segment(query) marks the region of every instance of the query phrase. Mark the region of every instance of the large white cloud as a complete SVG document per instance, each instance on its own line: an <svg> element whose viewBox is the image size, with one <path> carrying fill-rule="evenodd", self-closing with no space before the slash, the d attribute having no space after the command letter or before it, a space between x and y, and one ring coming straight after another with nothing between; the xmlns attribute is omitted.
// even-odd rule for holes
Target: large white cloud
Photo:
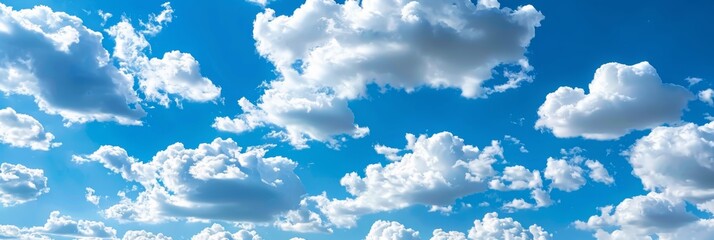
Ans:
<svg viewBox="0 0 714 240"><path fill-rule="evenodd" d="M280 77L266 84L266 90L255 105L240 103L244 113L235 119L217 118L214 126L220 130L243 132L260 126L269 125L278 128L276 135L283 137L297 147L304 148L309 139L335 144L337 136L346 134L355 137L363 136L368 130L357 125L347 101L366 96L367 85L375 84L383 88L403 89L409 93L420 87L443 88L459 88L464 97L475 98L517 87L523 82L532 80L528 73L532 69L524 54L544 16L531 5L522 6L517 9L500 8L497 1L480 1L476 4L469 0L444 1L399 1L383 0L347 1L342 4L331 0L308 0L289 16L275 16L275 11L269 9L257 15L253 32L258 52L274 65ZM484 84L498 71L507 82L490 86ZM500 71L498 66L509 66ZM228 127L229 123L240 127Z"/></svg>
<svg viewBox="0 0 714 240"><path fill-rule="evenodd" d="M89 121L114 121L124 124L140 124L139 119L146 114L138 104L139 100L133 88L133 78L112 65L108 53L102 46L102 34L85 27L80 19L62 12L55 12L50 8L42 6L16 11L0 3L0 91L6 94L28 95L33 97L43 112L61 115L67 123L81 123Z"/></svg>
<svg viewBox="0 0 714 240"><path fill-rule="evenodd" d="M438 206L450 206L459 198L487 190L489 179L497 173L492 166L498 159L503 157L503 150L497 141L493 141L491 145L480 150L474 146L465 144L464 140L448 132L442 132L430 136L422 135L418 137L411 134L406 135L407 143L406 152L399 161L394 161L384 166L378 163L367 166L365 170L366 175L362 177L353 172L346 175L339 181L354 198L328 200L325 195L311 197L332 223L340 227L349 227L354 226L358 217L365 214L404 208L415 205Z"/></svg>
<svg viewBox="0 0 714 240"><path fill-rule="evenodd" d="M195 240L262 240L262 237L259 236L255 230L241 229L234 233L227 231L222 225L218 224L213 224L213 225L204 229L190 239Z"/></svg>
<svg viewBox="0 0 714 240"><path fill-rule="evenodd" d="M138 32L126 18L108 29L107 33L114 38L116 44L113 56L118 59L122 70L136 76L139 81L139 87L147 100L157 102L161 105L168 107L171 100L180 105L182 100L197 102L215 101L220 97L221 89L213 84L211 80L201 75L199 63L191 54L181 52L176 50L164 53L163 58L149 58L145 53L146 49L150 46L144 34L155 35L161 31L163 24L171 21L173 10L168 2L162 5L165 9L158 15L151 15L149 22L140 24L146 29Z"/></svg>
<svg viewBox="0 0 714 240"><path fill-rule="evenodd" d="M592 81L589 85L589 94L582 88L561 87L557 90L547 95L545 102L541 105L538 111L539 118L534 126L539 129L550 129L555 136L563 138L580 136L585 138L602 140L611 139L616 139L634 130L640 130L652 128L665 123L679 122L683 110L693 97L692 93L680 86L669 84L663 84L654 67L647 62L642 62L631 66L618 63L608 63L601 66L596 72Z"/></svg>
<svg viewBox="0 0 714 240"><path fill-rule="evenodd" d="M586 222L576 221L575 225L578 229L595 231L595 237L602 240L607 239L649 239L653 236L658 236L661 238L666 235L678 234L681 237L676 239L694 239L686 236L693 233L684 233L679 229L686 228L694 228L702 222L706 222L706 220L700 220L694 215L686 210L684 201L663 194L653 193L648 194L625 199L614 208L611 206L602 207L600 215L591 216ZM704 231L706 226L698 226ZM615 231L607 232L614 227ZM710 226L709 232L714 231Z"/></svg>
<svg viewBox="0 0 714 240"><path fill-rule="evenodd" d="M30 148L33 150L41 150L46 151L53 147L57 147L62 144L58 142L53 142L54 138L55 138L53 134L45 131L43 125L33 117L29 115L18 113L12 108L9 107L4 109L0 109L0 142L16 147Z"/></svg>
<svg viewBox="0 0 714 240"><path fill-rule="evenodd" d="M218 138L209 143L200 144L196 149L186 149L182 143L173 144L165 150L158 152L150 162L141 162L127 155L126 151L118 147L103 146L94 153L84 156L74 156L75 162L100 162L111 171L121 174L124 179L140 183L145 188L134 200L122 195L119 203L103 211L106 217L127 221L156 222L181 219L198 219L244 221L272 221L278 214L297 208L304 191L301 181L293 171L298 164L284 157L264 157L268 150L268 146L249 147L244 150L231 139L226 140Z"/></svg>
<svg viewBox="0 0 714 240"><path fill-rule="evenodd" d="M116 229L107 226L101 222L85 220L75 220L68 216L61 215L59 211L53 211L43 226L38 226L26 228L22 228L11 225L0 225L0 238L6 237L12 239L52 239L52 237L58 237L80 239L116 239Z"/></svg>
<svg viewBox="0 0 714 240"><path fill-rule="evenodd" d="M673 127L660 127L653 129L650 134L638 140L628 152L629 156L629 161L633 168L633 173L641 179L645 189L653 191L661 191L676 197L684 199L698 205L699 208L714 213L714 123L709 123L701 126L691 123Z"/></svg>
<svg viewBox="0 0 714 240"><path fill-rule="evenodd" d="M0 166L0 203L5 207L12 206L35 200L41 195L49 192L50 189L47 185L47 177L44 176L44 171L40 169L31 169L19 164L2 163Z"/></svg>

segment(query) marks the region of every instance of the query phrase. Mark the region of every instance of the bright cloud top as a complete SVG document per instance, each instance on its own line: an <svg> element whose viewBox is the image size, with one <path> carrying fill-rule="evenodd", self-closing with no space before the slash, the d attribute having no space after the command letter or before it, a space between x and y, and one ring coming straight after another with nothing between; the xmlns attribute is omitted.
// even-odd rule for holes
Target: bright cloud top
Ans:
<svg viewBox="0 0 714 240"><path fill-rule="evenodd" d="M0 110L0 142L10 145L14 147L30 148L33 150L41 150L46 151L51 148L60 146L62 144L58 142L53 142L54 138L55 138L53 134L45 131L43 125L33 117L29 115L18 113L13 109L8 107Z"/></svg>
<svg viewBox="0 0 714 240"><path fill-rule="evenodd" d="M665 123L670 123L678 121L689 100L693 98L693 94L681 86L663 83L653 66L646 61L630 66L618 63L610 63L602 65L596 72L592 81L589 85L589 94L580 88L562 87L546 96L546 100L538 110L539 118L534 126L539 129L549 129L557 137L563 138L578 137L601 140L616 139L634 130L642 130L652 128Z"/></svg>
<svg viewBox="0 0 714 240"><path fill-rule="evenodd" d="M524 54L544 16L531 5L522 6L517 9L499 8L498 1L481 1L477 4L464 0L450 2L436 1L389 1L385 0L347 1L342 5L331 0L308 0L290 16L275 16L274 10L268 9L255 18L253 34L258 52L272 63L280 75L280 79L267 83L267 88L255 105L244 100L239 104L244 112L235 119L217 118L214 126L220 130L241 133L267 124L279 128L274 135L285 139L298 148L306 148L306 141L313 140L337 144L336 136L346 134L357 138L367 133L367 129L357 125L347 101L364 97L368 85L375 84L383 88L405 89L408 93L422 86L434 88L459 88L464 97L475 98L517 87L523 82L532 80L528 73L532 68ZM485 86L499 66L507 66L499 73L506 79L505 83Z"/></svg>
<svg viewBox="0 0 714 240"><path fill-rule="evenodd" d="M126 180L140 183L145 188L134 201L123 194L119 203L103 211L106 217L126 221L157 222L190 218L195 219L266 222L272 220L280 213L297 208L304 191L300 180L293 171L298 164L284 157L264 157L268 150L266 146L250 147L244 150L231 139L226 140L218 138L212 142L201 144L195 149L186 149L183 144L177 143L156 154L152 161L145 163L128 156L125 150L115 146L103 146L94 153L84 156L74 156L74 161L79 163L92 162L102 163L107 169L119 174Z"/></svg>

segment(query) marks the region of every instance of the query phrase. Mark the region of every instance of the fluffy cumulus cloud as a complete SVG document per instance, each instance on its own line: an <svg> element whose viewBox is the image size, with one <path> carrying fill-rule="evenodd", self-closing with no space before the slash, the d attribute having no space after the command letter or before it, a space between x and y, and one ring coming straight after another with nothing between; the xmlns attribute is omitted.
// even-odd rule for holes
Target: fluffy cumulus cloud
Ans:
<svg viewBox="0 0 714 240"><path fill-rule="evenodd" d="M714 106L714 90L710 88L703 90L698 93L698 99L703 102L711 106Z"/></svg>
<svg viewBox="0 0 714 240"><path fill-rule="evenodd" d="M159 233L157 234L149 232L142 230L130 230L125 233L122 239L123 240L172 240L172 238L164 235L165 234Z"/></svg>
<svg viewBox="0 0 714 240"><path fill-rule="evenodd" d="M488 213L481 219L475 219L473 227L468 231L468 240L484 240L501 239L524 240L547 240L551 238L551 234L538 225L534 224L527 228L523 227L520 222L516 221L511 218L499 218L497 212ZM393 240L420 240L419 232L406 227L398 222L394 222L378 220L372 226L366 240L388 239ZM465 233L454 231L447 232L441 229L435 229L432 234L431 240L466 240L467 238Z"/></svg>
<svg viewBox="0 0 714 240"><path fill-rule="evenodd" d="M579 229L595 231L594 236L598 239L652 239L652 237L657 236L661 239L699 239L691 237L696 235L702 230L706 230L711 234L714 230L711 225L701 224L709 222L708 220L700 220L694 215L686 210L684 202L663 194L651 193L647 195L643 195L625 199L615 207L609 206L600 208L601 214L590 217L587 222L577 221L573 224ZM696 229L697 227L699 231L687 233L681 231L684 229ZM666 236L680 236L677 238L670 238ZM709 239L714 235L709 235Z"/></svg>
<svg viewBox="0 0 714 240"><path fill-rule="evenodd" d="M86 201L93 204L94 205L98 205L100 200L100 197L96 195L95 194L95 190L92 188L87 187L87 188L84 189L86 190L85 199Z"/></svg>
<svg viewBox="0 0 714 240"><path fill-rule="evenodd" d="M474 226L469 231L468 235L469 239L475 240L498 239L529 240L529 239L538 240L545 240L550 239L551 235L541 227L534 224L525 229L521 223L510 218L499 218L497 213L493 212L492 213L488 213L480 220L474 220Z"/></svg>
<svg viewBox="0 0 714 240"><path fill-rule="evenodd" d="M544 171L544 175L546 179L550 180L550 188L568 192L576 191L582 187L587 183L585 176L589 177L594 181L609 185L615 182L614 180L602 163L596 160L586 159L585 157L578 155L582 150L578 148L569 151L561 150L566 156L560 159L550 158L547 159L546 168ZM583 169L582 165L586 166L587 170Z"/></svg>
<svg viewBox="0 0 714 240"><path fill-rule="evenodd" d="M243 113L234 119L217 117L215 127L220 130L240 132L267 125L278 128L273 135L281 137L297 147L306 147L306 141L313 140L335 144L339 135L363 136L368 130L355 124L355 118L347 103L351 100L365 97L368 85L375 84L383 88L403 89L409 93L420 87L460 89L463 97L476 98L518 87L533 78L528 74L532 68L524 54L544 16L529 4L515 9L501 8L496 0L481 1L477 4L466 0L450 1L403 1L375 0L336 2L332 0L308 0L290 15L277 16L271 8L257 15L253 32L258 52L272 63L279 74L279 79L267 83L264 94L257 100L257 104L240 103ZM497 72L504 82L485 84Z"/></svg>
<svg viewBox="0 0 714 240"><path fill-rule="evenodd" d="M146 100L157 102L163 106L168 107L171 101L180 105L182 100L198 102L216 101L220 96L221 88L214 85L211 80L201 75L200 66L197 60L190 54L181 52L176 50L164 53L163 58L150 58L145 54L146 50L150 45L146 39L145 35L154 35L160 32L164 24L171 21L173 11L168 3L162 5L165 9L159 14L150 16L148 23L140 23L145 29L140 31L135 29L128 19L124 18L117 24L107 29L107 33L114 38L116 44L113 55L119 62L122 70L138 78L140 89L143 93Z"/></svg>
<svg viewBox="0 0 714 240"><path fill-rule="evenodd" d="M662 124L679 121L683 110L693 97L692 93L680 86L663 83L653 66L646 62L642 62L631 66L617 63L608 63L601 66L596 72L587 92L581 88L561 87L557 90L547 95L545 101L538 110L539 118L534 126L539 129L550 129L555 136L563 138L578 137L601 140L616 139L634 130L640 130L652 128Z"/></svg>
<svg viewBox="0 0 714 240"><path fill-rule="evenodd" d="M490 178L497 174L492 166L498 159L503 157L503 150L497 141L493 141L490 146L479 149L474 146L465 144L464 140L448 132L443 132L430 136L422 135L418 137L411 134L406 135L407 143L406 152L400 160L391 162L385 166L379 163L366 166L364 178L354 172L345 175L340 182L353 197L344 199L329 199L324 195L314 196L310 199L316 202L321 212L325 214L332 223L340 227L349 227L354 226L358 217L365 214L404 208L415 205L438 206L449 206L454 204L456 200L462 197L487 190Z"/></svg>
<svg viewBox="0 0 714 240"><path fill-rule="evenodd" d="M40 169L31 169L19 164L2 163L0 166L0 203L5 207L12 206L35 200L43 194L48 193L50 189L47 185L47 177L44 176L44 171Z"/></svg>
<svg viewBox="0 0 714 240"><path fill-rule="evenodd" d="M547 158L547 165L544 174L545 178L551 180L550 187L553 188L568 192L574 191L580 189L586 182L583 169L579 166L564 159Z"/></svg>
<svg viewBox="0 0 714 240"><path fill-rule="evenodd" d="M43 125L33 117L25 114L18 113L13 109L8 107L4 109L0 109L0 142L7 144L14 147L30 148L33 150L41 150L46 151L53 147L57 147L62 144L58 142L53 142L54 138L55 138L53 134L45 131Z"/></svg>
<svg viewBox="0 0 714 240"><path fill-rule="evenodd" d="M385 239L398 240L419 240L419 232L409 228L407 228L399 222L394 222L378 220L371 227L369 232L365 238L367 240L381 240Z"/></svg>
<svg viewBox="0 0 714 240"><path fill-rule="evenodd" d="M300 208L295 210L291 210L287 212L274 223L275 226L284 231L290 231L304 233L332 233L333 231L329 223L324 220L322 216L308 208L308 199L303 199L300 204Z"/></svg>
<svg viewBox="0 0 714 240"><path fill-rule="evenodd" d="M638 140L628 152L629 156L629 161L633 168L633 173L641 179L645 189L653 191L661 191L668 194L688 201L695 204L701 209L714 213L714 123L710 123L700 126L691 123L673 127L660 127L653 129L650 134Z"/></svg>
<svg viewBox="0 0 714 240"><path fill-rule="evenodd" d="M196 149L186 149L182 143L173 144L166 149L157 153L150 162L142 162L128 155L124 149L111 146L102 146L94 153L82 156L73 156L77 163L100 162L109 170L119 174L126 180L140 183L144 189L134 200L124 194L120 194L121 201L102 212L106 217L126 221L157 222L182 219L197 219L243 221L270 221L281 213L298 208L304 190L301 181L293 171L298 164L284 157L265 157L269 146L248 147L244 150L231 139L226 140L218 138L211 142L200 144Z"/></svg>
<svg viewBox="0 0 714 240"><path fill-rule="evenodd" d="M134 80L131 76L121 71L111 63L108 52L102 46L102 34L85 27L81 19L62 12L55 12L46 6L37 6L31 9L15 10L0 3L0 90L7 95L27 95L33 97L41 110L47 113L61 115L67 124L94 121L114 121L124 124L140 124L139 119L146 114L138 104L140 100L133 89Z"/></svg>
<svg viewBox="0 0 714 240"><path fill-rule="evenodd" d="M52 239L56 237L80 239L116 239L116 230L107 226L101 222L85 220L75 220L68 216L62 215L57 211L53 211L43 226L38 226L26 228L22 228L10 225L0 225L0 238L19 239Z"/></svg>
<svg viewBox="0 0 714 240"><path fill-rule="evenodd" d="M213 225L204 229L190 239L195 240L262 240L262 239L255 230L240 229L238 232L232 233L226 230L222 225L218 224L213 224Z"/></svg>

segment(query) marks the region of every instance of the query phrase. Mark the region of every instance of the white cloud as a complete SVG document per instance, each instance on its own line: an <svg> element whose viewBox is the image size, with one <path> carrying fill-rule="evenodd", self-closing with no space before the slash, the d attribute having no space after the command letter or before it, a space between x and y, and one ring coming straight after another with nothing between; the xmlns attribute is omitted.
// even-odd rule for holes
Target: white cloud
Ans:
<svg viewBox="0 0 714 240"><path fill-rule="evenodd" d="M213 225L204 229L196 235L195 235L190 239L195 240L262 240L255 230L240 229L240 230L234 233L227 231L224 227L219 224L213 224Z"/></svg>
<svg viewBox="0 0 714 240"><path fill-rule="evenodd" d="M47 113L60 115L67 124L95 121L113 121L123 124L140 124L139 119L146 114L138 104L140 100L133 89L133 79L112 65L107 52L102 45L102 34L82 26L82 20L62 12L56 12L45 6L37 6L33 8L16 11L9 7L0 4L0 48L0 90L7 95L27 95L33 97L41 110Z"/></svg>
<svg viewBox="0 0 714 240"><path fill-rule="evenodd" d="M262 7L264 7L272 0L245 0L248 2L256 4Z"/></svg>
<svg viewBox="0 0 714 240"><path fill-rule="evenodd" d="M548 192L547 192L542 189L534 189L531 193L531 198L536 201L533 203L527 202L521 198L514 199L510 202L505 203L502 207L505 210L509 212L514 212L518 210L527 210L531 209L531 210L549 206L552 205L552 201Z"/></svg>
<svg viewBox="0 0 714 240"><path fill-rule="evenodd" d="M696 205L701 209L714 213L714 185L712 179L714 175L714 167L711 162L714 157L714 122L699 126L691 123L673 127L660 127L653 129L650 134L638 140L628 152L629 156L629 161L633 168L633 173L641 179L645 189L652 191L661 191L675 197L684 199Z"/></svg>
<svg viewBox="0 0 714 240"><path fill-rule="evenodd" d="M431 240L466 240L466 236L464 233L456 231L452 231L446 232L441 229L437 229L433 231Z"/></svg>
<svg viewBox="0 0 714 240"><path fill-rule="evenodd" d="M58 237L80 239L116 239L116 230L110 227L105 226L102 222L83 220L75 220L68 216L61 215L59 211L53 211L43 226L38 226L27 228L22 228L10 225L0 225L0 237L7 237L13 239L52 239L52 237Z"/></svg>
<svg viewBox="0 0 714 240"><path fill-rule="evenodd" d="M72 156L72 161L79 164L94 162L99 162L106 168L115 173L120 174L123 178L131 181L146 182L155 179L156 177L157 166L153 164L147 164L140 162L136 159L129 156L127 152L122 147L104 145L93 153L89 155L80 156L76 155Z"/></svg>
<svg viewBox="0 0 714 240"><path fill-rule="evenodd" d="M689 86L692 86L697 84L703 81L704 79L697 77L688 77L684 79L689 83Z"/></svg>
<svg viewBox="0 0 714 240"><path fill-rule="evenodd" d="M43 125L33 117L29 115L17 113L14 109L8 107L4 109L0 109L0 142L16 147L30 148L33 150L41 150L46 151L51 148L61 146L61 143L53 141L55 137L52 133L45 132Z"/></svg>
<svg viewBox="0 0 714 240"><path fill-rule="evenodd" d="M541 105L538 111L539 118L534 126L539 129L550 129L556 137L564 138L580 136L589 139L605 140L610 139L616 139L634 130L642 130L652 128L665 123L678 122L689 100L693 98L692 94L683 87L670 84L663 84L655 69L647 62L642 62L631 66L615 63L604 64L596 72L593 80L589 85L589 94L580 88L562 87L547 95L545 102Z"/></svg>
<svg viewBox="0 0 714 240"><path fill-rule="evenodd" d="M19 164L2 163L0 166L0 203L5 207L12 206L35 200L41 195L49 192L50 188L47 185L47 177L44 176L44 171L40 169L31 169Z"/></svg>
<svg viewBox="0 0 714 240"><path fill-rule="evenodd" d="M489 179L497 173L492 166L498 159L503 157L503 151L498 141L494 141L488 146L481 150L471 145L466 145L462 139L448 132L442 132L428 137L424 134L418 137L407 133L406 138L408 143L404 154L400 160L391 162L385 166L377 163L367 166L364 177L360 177L357 173L353 172L346 175L341 179L340 183L354 198L328 200L325 195L314 196L309 199L316 202L322 213L326 215L331 222L339 227L349 227L354 226L358 217L365 214L404 208L415 205L438 206L450 206L459 198L487 190Z"/></svg>
<svg viewBox="0 0 714 240"><path fill-rule="evenodd" d="M518 190L533 189L542 187L542 180L540 172L536 170L531 171L520 165L512 166L504 168L501 176L489 182L489 186L491 189L503 191Z"/></svg>
<svg viewBox="0 0 714 240"><path fill-rule="evenodd" d="M559 159L547 158L547 166L544 172L545 178L551 180L550 187L553 188L568 192L575 191L579 189L586 184L586 180L583 176L583 169L579 166L569 162L564 159Z"/></svg>
<svg viewBox="0 0 714 240"><path fill-rule="evenodd" d="M170 2L166 2L161 5L164 9L158 14L150 14L147 22L140 21L140 25L145 28L140 33L153 36L159 33L163 28L166 24L170 23L173 19L173 13L174 11L171 6Z"/></svg>
<svg viewBox="0 0 714 240"><path fill-rule="evenodd" d="M289 16L275 16L275 11L269 9L257 15L253 32L258 52L272 63L279 74L279 79L269 82L263 95L232 122L242 127L226 128L247 131L259 126L267 125L278 128L281 136L295 146L304 148L307 141L313 140L335 144L337 137L343 135L359 137L367 133L367 129L357 125L347 101L365 97L368 85L375 84L384 89L391 88L412 92L420 87L441 88L459 88L463 97L476 98L518 87L524 82L533 81L528 72L533 70L524 54L544 16L531 5L522 6L514 10L506 8L499 9L497 0L483 1L477 5L469 1L441 2L392 1L382 0L347 1L343 4L330 0L308 0ZM501 74L506 83L486 84L495 72ZM217 118L218 126L228 123L225 118ZM258 120L261 124L246 124L250 119Z"/></svg>
<svg viewBox="0 0 714 240"><path fill-rule="evenodd" d="M711 106L714 106L714 90L710 88L708 88L708 89L700 91L698 94L698 96L699 100Z"/></svg>
<svg viewBox="0 0 714 240"><path fill-rule="evenodd" d="M297 208L304 191L302 184L293 171L298 164L284 157L264 157L268 151L267 146L240 148L234 140L217 138L210 143L202 143L195 149L186 149L182 143L176 143L157 153L150 162L144 163L128 156L125 150L118 147L103 146L93 154L85 156L74 156L75 162L99 161L107 168L116 173L120 173L124 179L140 183L145 189L133 200L120 193L121 202L103 211L106 217L124 221L157 222L181 219L194 219L267 222L273 220L280 213Z"/></svg>
<svg viewBox="0 0 714 240"><path fill-rule="evenodd" d="M530 239L537 240L545 240L550 239L551 235L541 227L534 224L527 228L527 229L522 226L520 222L516 221L511 218L498 218L498 214L494 212L485 214L482 220L474 220L474 226L469 231L468 235L469 239L476 240L499 239L526 240Z"/></svg>
<svg viewBox="0 0 714 240"><path fill-rule="evenodd" d="M85 197L86 201L91 203L95 205L98 205L100 200L100 197L95 195L95 190L91 188L87 187L86 189L85 187L86 192Z"/></svg>
<svg viewBox="0 0 714 240"><path fill-rule="evenodd" d="M378 220L372 225L368 234L365 238L365 240L419 240L419 232L409 228L407 228L399 222L394 222Z"/></svg>
<svg viewBox="0 0 714 240"><path fill-rule="evenodd" d="M654 235L664 235L677 232L681 228L690 225L697 225L698 218L692 214L686 211L684 202L658 193L650 193L647 195L643 195L625 199L616 207L608 206L601 208L601 214L590 217L587 222L577 221L574 224L578 229L595 231L596 238L601 239L641 239L650 237ZM606 232L613 227L617 228L611 232ZM692 239L682 236L683 238L676 239ZM711 232L714 228L709 230Z"/></svg>
<svg viewBox="0 0 714 240"><path fill-rule="evenodd" d="M156 234L142 230L137 230L139 231L127 231L124 235L122 239L123 240L172 240L172 238L164 235L162 233Z"/></svg>
<svg viewBox="0 0 714 240"><path fill-rule="evenodd" d="M401 159L402 158L398 154L401 150L402 149L394 148L382 145L375 145L374 148L377 153L377 154L384 155L388 160L393 161L397 161Z"/></svg>
<svg viewBox="0 0 714 240"><path fill-rule="evenodd" d="M504 140L512 142L515 145L519 146L519 151L523 153L528 153L528 151L525 146L525 144L521 142L521 140L515 137L509 135L505 135L504 138Z"/></svg>
<svg viewBox="0 0 714 240"><path fill-rule="evenodd" d="M103 21L102 20L101 26L104 26L107 22L107 21L114 15L108 12L103 12L105 11L101 10L102 9L98 10L97 14L101 17Z"/></svg>
<svg viewBox="0 0 714 240"><path fill-rule="evenodd" d="M121 22L107 29L107 33L114 38L116 44L113 56L119 60L122 70L137 77L139 81L139 88L144 93L146 100L156 102L167 108L172 100L180 106L182 99L194 102L205 102L217 100L220 96L221 88L214 85L211 80L201 75L199 63L191 54L181 52L176 50L164 53L163 58L149 58L145 53L146 49L150 46L144 35L148 31L155 34L161 30L161 23L170 22L171 14L166 14L166 10L160 14L150 17L150 24L143 24L147 29L138 33L125 17ZM167 2L164 6L171 10Z"/></svg>
<svg viewBox="0 0 714 240"><path fill-rule="evenodd" d="M327 222L323 221L322 217L317 213L307 208L308 204L307 199L303 199L300 204L300 208L295 210L291 210L287 212L274 223L275 226L284 231L290 231L304 233L332 233L333 231Z"/></svg>
<svg viewBox="0 0 714 240"><path fill-rule="evenodd" d="M594 160L587 160L586 162L585 160L585 165L590 169L589 176L594 181L606 184L610 184L614 183L614 179L613 178L604 167L603 164L598 161Z"/></svg>

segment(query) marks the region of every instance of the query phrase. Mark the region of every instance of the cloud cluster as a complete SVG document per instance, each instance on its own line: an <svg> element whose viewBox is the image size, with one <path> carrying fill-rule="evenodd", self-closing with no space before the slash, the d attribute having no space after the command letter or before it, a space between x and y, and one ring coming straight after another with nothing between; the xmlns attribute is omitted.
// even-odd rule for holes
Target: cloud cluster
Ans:
<svg viewBox="0 0 714 240"><path fill-rule="evenodd" d="M372 224L369 232L365 238L365 240L380 240L384 239L405 240L419 240L419 232L409 228L407 228L399 222L394 222L378 220Z"/></svg>
<svg viewBox="0 0 714 240"><path fill-rule="evenodd" d="M661 191L675 197L683 199L695 204L701 209L714 213L714 166L711 161L714 157L714 123L710 123L700 126L691 123L673 127L660 127L653 129L650 134L638 140L629 151L629 161L633 168L633 173L641 179L645 189L652 191Z"/></svg>
<svg viewBox="0 0 714 240"><path fill-rule="evenodd" d="M198 62L189 54L173 51L164 54L163 58L148 58L143 52L149 45L144 36L157 34L165 24L171 21L173 10L168 2L160 14L152 14L147 22L140 22L144 29L136 32L126 18L106 31L117 41L113 56L120 61L119 67L115 66L108 52L102 45L103 35L86 27L80 18L42 6L16 11L0 3L0 71L0 90L7 95L31 95L42 111L62 116L66 124L81 123L93 121L114 121L121 124L138 125L146 114L140 104L142 100L134 89L135 77L139 79L139 88L147 101L154 101L166 107L171 99L179 105L181 100L198 102L215 101L220 95L220 88L201 75Z"/></svg>
<svg viewBox="0 0 714 240"><path fill-rule="evenodd" d="M600 216L591 216L587 222L579 221L575 223L577 228L595 231L595 237L599 239L639 239L656 237L660 239L708 239L714 237L714 220L707 218L701 218L687 210L687 204L695 205L699 210L707 212L709 217L714 211L714 187L712 179L714 172L711 161L714 156L714 122L700 126L690 123L677 126L654 128L648 135L641 138L625 153L633 169L633 174L641 180L645 190L652 191L648 194L625 199L615 209L611 206L602 207Z"/></svg>
<svg viewBox="0 0 714 240"><path fill-rule="evenodd" d="M551 181L549 185L552 188L567 192L576 191L586 184L585 174L594 181L609 185L610 184L614 183L614 180L602 163L596 160L586 159L578 154L559 159L547 158L546 168L544 171L545 178ZM586 171L580 166L584 164L589 169Z"/></svg>
<svg viewBox="0 0 714 240"><path fill-rule="evenodd" d="M166 108L172 100L180 106L182 100L198 102L216 101L220 96L221 88L214 85L211 80L201 75L199 64L191 54L181 52L176 50L164 53L163 58L149 58L145 53L150 46L144 35L157 35L161 30L163 25L171 21L173 10L168 2L162 5L165 9L158 15L151 15L148 23L141 23L145 30L137 31L126 17L117 24L107 29L107 33L114 38L116 44L113 55L119 62L122 70L138 78L140 89L143 93L146 100L157 102Z"/></svg>
<svg viewBox="0 0 714 240"><path fill-rule="evenodd" d="M523 227L520 222L516 221L511 218L499 218L497 213L493 212L484 215L483 219L476 219L473 226L468 232L468 240L475 240L509 239L516 240L546 240L551 238L551 234L538 225L534 224L527 228ZM419 232L406 227L398 222L393 222L378 220L372 226L366 240L379 239L404 240L419 240ZM466 240L466 234L456 231L452 231L446 232L441 229L435 229L432 234L431 240Z"/></svg>
<svg viewBox="0 0 714 240"><path fill-rule="evenodd" d="M50 189L47 185L47 177L44 176L44 171L40 169L31 169L19 164L1 163L0 166L0 203L5 207L12 206L35 200L41 195L49 192Z"/></svg>
<svg viewBox="0 0 714 240"><path fill-rule="evenodd" d="M466 0L448 2L436 1L401 1L375 0L336 2L332 0L308 0L290 15L277 16L271 8L257 15L253 32L258 52L272 63L279 74L279 79L267 83L265 91L255 105L246 101L239 103L244 112L235 119L217 118L214 127L224 131L241 132L267 125L278 128L272 135L281 137L296 147L305 149L307 141L312 140L337 144L339 135L363 136L368 130L355 124L355 118L347 102L366 96L367 85L376 84L383 89L392 88L411 92L420 87L440 88L459 88L463 97L476 98L518 87L523 82L532 81L529 72L532 68L524 54L544 16L529 4L515 9L501 8L497 1L481 1L477 4ZM507 82L487 87L486 82L494 77L494 72L501 74Z"/></svg>
<svg viewBox="0 0 714 240"><path fill-rule="evenodd" d="M539 129L549 129L558 138L579 137L601 140L616 139L634 130L642 130L652 128L665 123L678 122L689 100L693 99L693 94L681 86L663 83L653 66L646 61L630 66L618 63L608 63L601 66L596 72L592 81L589 85L589 94L581 88L561 87L554 92L548 94L545 101L538 110L539 118L534 126Z"/></svg>
<svg viewBox="0 0 714 240"><path fill-rule="evenodd" d="M298 164L284 157L265 157L268 146L249 147L244 150L232 140L216 138L213 142L200 144L196 149L186 149L182 143L176 143L157 153L150 162L141 162L127 154L125 150L114 146L102 146L92 154L72 157L76 163L98 162L108 169L119 174L126 180L140 183L144 189L135 199L131 199L122 194L120 202L103 211L105 217L127 221L154 222L182 219L198 219L266 222L274 219L278 214L297 208L304 191L301 181L293 171Z"/></svg>
<svg viewBox="0 0 714 240"><path fill-rule="evenodd" d="M62 144L58 142L53 142L54 138L55 138L53 134L45 131L43 125L33 117L25 114L18 113L13 109L9 107L0 110L0 142L7 144L14 147L30 148L33 150L41 150L46 151L51 148L60 146Z"/></svg>
<svg viewBox="0 0 714 240"><path fill-rule="evenodd" d="M700 220L691 213L687 212L683 201L659 193L650 193L648 194L625 199L615 207L611 206L602 207L600 215L591 216L586 222L576 220L575 225L578 229L595 231L594 235L598 240L611 239L651 239L650 237L656 236L661 239L704 239L714 237L714 225L707 226L708 220ZM710 232L707 238L693 238L693 236L703 236L703 230ZM688 233L682 230L696 228L697 231ZM615 230L607 231L614 226ZM675 238L669 236L680 236Z"/></svg>
<svg viewBox="0 0 714 240"><path fill-rule="evenodd" d="M232 233L226 230L222 225L218 224L213 224L213 225L204 229L190 239L195 240L243 240L262 240L262 237L259 236L255 230L240 229L238 232Z"/></svg>
<svg viewBox="0 0 714 240"><path fill-rule="evenodd" d="M37 6L31 9L15 10L0 3L0 91L6 94L27 95L33 97L41 110L47 113L60 115L68 123L82 123L90 121L115 121L122 124L140 124L139 119L146 114L139 104L140 100L133 89L133 80L131 76L121 71L111 63L108 52L102 46L102 34L85 27L80 19L62 12L55 12L46 6Z"/></svg>
<svg viewBox="0 0 714 240"><path fill-rule="evenodd" d="M438 206L450 206L459 198L487 190L490 178L498 173L491 167L498 159L503 157L503 150L498 141L493 141L490 146L485 147L481 150L474 146L465 144L464 140L448 132L442 132L430 136L422 135L418 137L411 134L406 135L407 143L406 152L400 160L394 161L384 166L378 163L366 166L364 178L354 172L347 174L339 181L354 198L329 200L325 195L314 196L310 199L316 202L321 212L327 216L331 223L339 227L350 227L355 225L358 217L365 214L404 208L415 205Z"/></svg>
<svg viewBox="0 0 714 240"><path fill-rule="evenodd" d="M59 237L81 239L116 239L116 229L106 226L101 222L82 220L75 220L68 216L61 215L59 211L53 211L43 226L38 226L27 228L22 228L10 225L0 225L0 238L21 239L52 239L52 237Z"/></svg>

